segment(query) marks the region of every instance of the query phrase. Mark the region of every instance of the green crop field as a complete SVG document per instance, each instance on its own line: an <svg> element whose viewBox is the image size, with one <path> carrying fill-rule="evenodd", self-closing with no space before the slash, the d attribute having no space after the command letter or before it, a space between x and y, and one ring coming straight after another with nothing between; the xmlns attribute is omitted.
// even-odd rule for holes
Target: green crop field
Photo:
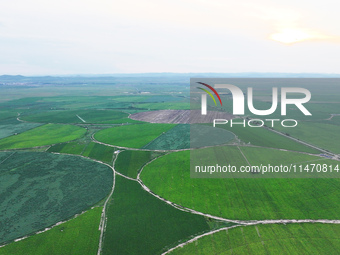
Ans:
<svg viewBox="0 0 340 255"><path fill-rule="evenodd" d="M17 116L17 112L13 111L6 110L4 111L0 110L0 120L4 120L9 118L13 118Z"/></svg>
<svg viewBox="0 0 340 255"><path fill-rule="evenodd" d="M120 152L115 163L115 170L124 175L133 178L137 178L137 175L142 166L148 162L155 157L156 157L161 154L149 151L127 151L129 150Z"/></svg>
<svg viewBox="0 0 340 255"><path fill-rule="evenodd" d="M113 154L115 150L113 147L106 146L104 145L92 142L90 143L89 143L82 155L88 157L110 164L112 163L113 155Z"/></svg>
<svg viewBox="0 0 340 255"><path fill-rule="evenodd" d="M273 219L337 219L340 208L339 197L340 179L282 179L240 178L200 179L190 178L189 163L190 151L186 151L168 154L152 162L144 168L140 178L152 191L169 200L183 206L214 215L232 219L248 220ZM292 152L271 151L267 150L260 159L269 162L272 156L279 157L274 153L285 155L280 159L288 161L295 160L299 161L308 159L313 160L317 157L306 155L296 155ZM228 163L236 165L246 165L242 155L234 148L224 149L224 154L229 156ZM257 148L248 148L245 152L249 156L252 149L256 152ZM203 152L211 149L201 149L203 155L208 154Z"/></svg>
<svg viewBox="0 0 340 255"><path fill-rule="evenodd" d="M221 128L214 128L210 126L204 125L179 124L174 127L161 135L151 142L142 148L153 150L175 150L191 148L197 148L201 147L219 145L228 143L235 139L235 135L233 133Z"/></svg>
<svg viewBox="0 0 340 255"><path fill-rule="evenodd" d="M71 142L67 143L63 143L54 145L50 147L47 151L50 152L56 152L61 153L72 154L81 155L86 146L86 144L83 144L75 142Z"/></svg>
<svg viewBox="0 0 340 255"><path fill-rule="evenodd" d="M135 107L146 110L183 110L190 109L190 103L188 102L166 102L164 103L140 103L134 104Z"/></svg>
<svg viewBox="0 0 340 255"><path fill-rule="evenodd" d="M199 255L212 254L293 254L299 255L302 254L330 254L335 255L340 253L340 226L336 224L311 224L306 223L302 224L272 225L263 225L240 227L234 228L227 231L223 230L212 235L206 236L192 243L186 245L182 248L178 248L169 254L173 255L190 255L195 254Z"/></svg>
<svg viewBox="0 0 340 255"><path fill-rule="evenodd" d="M4 247L0 248L0 255L23 255L21 254L30 255L73 255L96 254L98 247L100 231L98 229L102 208L103 207L96 207L73 219L65 223L59 225L45 232L30 237L19 242L10 243L10 244Z"/></svg>
<svg viewBox="0 0 340 255"><path fill-rule="evenodd" d="M69 111L61 110L52 110L35 114L29 115L24 115L20 118L26 121L44 123L111 123L109 122L120 119L125 118L129 115L122 112L110 110L85 110L81 109L79 110L73 110Z"/></svg>
<svg viewBox="0 0 340 255"><path fill-rule="evenodd" d="M301 165L299 164L305 165L305 163L310 163L321 164L325 163L329 164L333 164L335 169L335 165L339 164L339 161L335 161L321 157L317 156L313 156L301 153L296 153L289 151L276 150L272 150L267 148L255 148L251 147L243 146L240 148L248 160L251 165L257 165L266 164L277 165L279 161L281 165L287 165L294 164ZM334 173L337 174L337 172Z"/></svg>
<svg viewBox="0 0 340 255"><path fill-rule="evenodd" d="M1 152L0 185L0 244L45 228L58 222L67 219L80 212L86 210L109 194L112 186L112 171L109 167L90 160L74 156L34 152Z"/></svg>
<svg viewBox="0 0 340 255"><path fill-rule="evenodd" d="M138 183L116 175L116 184L112 202L109 206L107 214L108 219L103 250L103 254L136 254L143 255L158 254L173 246L179 241L190 237L195 234L209 230L209 227L204 217L180 211L154 197L142 189Z"/></svg>
<svg viewBox="0 0 340 255"><path fill-rule="evenodd" d="M98 141L119 146L133 148L139 148L151 150L173 150L184 149L192 147L211 146L216 145L225 144L231 141L235 138L235 135L229 131L219 128L214 128L210 126L202 125L176 124L144 124L142 125L129 125L103 130L95 134L95 137ZM190 136L191 131L196 136Z"/></svg>
<svg viewBox="0 0 340 255"><path fill-rule="evenodd" d="M48 124L32 129L23 133L5 138L0 140L0 150L8 149L27 148L48 145L52 144L65 142L77 139L81 137L86 133L86 129L79 127L71 125L51 124Z"/></svg>
<svg viewBox="0 0 340 255"><path fill-rule="evenodd" d="M111 124L139 124L144 123L146 122L131 119L129 118L120 118L122 119L117 119L104 122L102 123Z"/></svg>
<svg viewBox="0 0 340 255"><path fill-rule="evenodd" d="M305 116L294 104L288 104L286 116L281 115L280 103L271 116L255 116L245 104L244 118L251 117L263 119L297 119L297 128L281 128L279 121L275 122L275 128L287 136L282 136L268 129L225 125L199 124L156 124L130 119L129 114L170 109L176 110L201 109L201 94L191 93L190 76L197 74L135 74L72 76L46 76L36 77L0 75L0 247L0 255L24 255L97 254L100 242L103 246L100 255L161 254L182 243L184 247L175 249L172 254L340 254L339 225L331 221L340 219L340 176L338 172L324 173L306 171L306 164L340 165L336 155L311 148L289 138L294 137L335 153L340 154L340 118L339 113L340 79L231 78L222 82L240 87L246 98L248 86L254 88L253 104L256 109L269 109L272 104L272 87L301 87L312 91L312 100L304 105L313 115ZM194 172L195 167L222 166L250 167L272 165L290 166L292 164L302 165L303 172L295 174L229 173ZM229 91L217 89L223 103L215 105L211 98L207 97L209 111L233 111L233 99ZM243 225L203 237L187 245L183 243L197 236L236 224L229 221L218 220L203 214L209 214L227 219L243 221ZM323 220L328 223L261 224L256 220L305 219ZM99 227L104 203L106 207L103 229ZM182 211L181 206L192 208L203 215ZM114 161L115 185L111 198L114 171L109 167ZM148 122L161 122L158 118L149 117ZM181 120L172 114L168 122ZM288 98L300 97L297 93L289 93ZM143 183L151 190L152 195L142 188ZM247 226L247 220L253 220L254 225ZM142 168L141 181L136 179ZM154 194L170 201L161 201ZM213 87L215 82L206 82ZM210 73L200 77L211 77ZM204 83L205 78L196 79ZM130 180L118 174L134 179Z"/></svg>
<svg viewBox="0 0 340 255"><path fill-rule="evenodd" d="M327 124L331 124L339 126L340 124L340 115L336 115L338 116L334 116L330 119L332 120L322 121Z"/></svg>
<svg viewBox="0 0 340 255"><path fill-rule="evenodd" d="M4 120L2 120L0 122L0 139L3 138L21 133L26 131L37 127L41 125L42 124L34 123L24 123L12 118Z"/></svg>
<svg viewBox="0 0 340 255"><path fill-rule="evenodd" d="M117 146L133 148L141 148L149 143L163 133L164 133L175 126L174 124L139 124L137 125L126 125L107 129L99 131L94 135L95 139L101 142Z"/></svg>
<svg viewBox="0 0 340 255"><path fill-rule="evenodd" d="M340 143L336 142L340 140L340 127L336 125L327 124L321 123L301 122L296 128L292 129L286 130L282 128L277 128L277 130L289 133L291 136L312 144L324 149L331 151L335 153L340 153Z"/></svg>
<svg viewBox="0 0 340 255"><path fill-rule="evenodd" d="M171 129L161 135L151 142L149 143L145 146L142 148L153 150L173 150L190 148L190 125L182 124L180 124L175 126Z"/></svg>
<svg viewBox="0 0 340 255"><path fill-rule="evenodd" d="M320 153L320 151L304 145L294 141L293 140L263 128L252 128L248 126L244 127L240 125L236 125L232 127L228 125L217 125L217 127L226 129L234 133L239 139L245 143L257 146L277 148L280 148L288 150L299 151L311 153ZM287 132L286 128L284 132Z"/></svg>
<svg viewBox="0 0 340 255"><path fill-rule="evenodd" d="M51 152L55 152L69 154L81 155L106 163L111 164L113 158L114 148L93 142L87 143L69 142L71 143L67 143L57 144L52 146L46 151Z"/></svg>

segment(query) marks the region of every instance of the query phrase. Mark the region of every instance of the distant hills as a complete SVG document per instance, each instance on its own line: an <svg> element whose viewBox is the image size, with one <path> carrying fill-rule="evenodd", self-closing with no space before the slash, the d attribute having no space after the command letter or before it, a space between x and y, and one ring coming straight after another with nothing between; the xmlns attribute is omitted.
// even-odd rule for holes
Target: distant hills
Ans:
<svg viewBox="0 0 340 255"><path fill-rule="evenodd" d="M70 75L37 76L9 75L0 75L0 85L25 85L34 84L38 85L51 84L110 84L115 83L119 84L132 83L166 83L170 82L183 83L188 83L190 78L340 78L340 74L314 73L262 73L249 72L245 73L135 73L113 74L92 74ZM141 82L140 78L144 78Z"/></svg>

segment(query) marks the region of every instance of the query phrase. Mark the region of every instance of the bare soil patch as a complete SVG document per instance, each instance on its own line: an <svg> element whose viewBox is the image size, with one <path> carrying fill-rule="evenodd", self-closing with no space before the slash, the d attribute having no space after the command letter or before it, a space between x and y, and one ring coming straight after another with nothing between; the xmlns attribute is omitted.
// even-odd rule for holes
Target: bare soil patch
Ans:
<svg viewBox="0 0 340 255"><path fill-rule="evenodd" d="M214 119L224 119L231 120L234 116L226 112L208 111L206 115L201 115L201 110L159 110L155 111L140 112L130 115L130 119L136 120L143 121L151 123L164 123L183 124L206 123L212 123Z"/></svg>

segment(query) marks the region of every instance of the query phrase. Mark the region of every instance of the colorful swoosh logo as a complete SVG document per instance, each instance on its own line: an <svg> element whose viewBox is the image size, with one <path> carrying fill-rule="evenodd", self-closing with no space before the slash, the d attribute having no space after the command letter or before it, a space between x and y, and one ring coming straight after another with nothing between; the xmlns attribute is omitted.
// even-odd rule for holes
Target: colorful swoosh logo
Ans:
<svg viewBox="0 0 340 255"><path fill-rule="evenodd" d="M220 97L216 90L211 86L207 84L200 82L196 82L198 83L205 86L211 90L217 97L218 98L221 105L222 107L222 102ZM198 87L197 88L202 90L208 94L210 95L210 96L213 100L215 104L215 106L216 104L217 106L216 101L211 92L206 89Z"/></svg>

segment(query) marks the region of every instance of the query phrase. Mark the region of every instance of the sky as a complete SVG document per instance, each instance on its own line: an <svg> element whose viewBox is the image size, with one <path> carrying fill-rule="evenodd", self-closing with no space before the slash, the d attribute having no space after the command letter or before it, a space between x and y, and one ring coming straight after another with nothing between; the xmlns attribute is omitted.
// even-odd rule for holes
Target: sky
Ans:
<svg viewBox="0 0 340 255"><path fill-rule="evenodd" d="M340 2L331 0L316 1L312 0L278 0L274 1L260 0L255 1L245 0L239 1L229 0L63 0L0 0L0 74L45 75L88 74L136 73L153 72L221 72L225 73L252 72L317 73L340 73L340 17L338 13Z"/></svg>

